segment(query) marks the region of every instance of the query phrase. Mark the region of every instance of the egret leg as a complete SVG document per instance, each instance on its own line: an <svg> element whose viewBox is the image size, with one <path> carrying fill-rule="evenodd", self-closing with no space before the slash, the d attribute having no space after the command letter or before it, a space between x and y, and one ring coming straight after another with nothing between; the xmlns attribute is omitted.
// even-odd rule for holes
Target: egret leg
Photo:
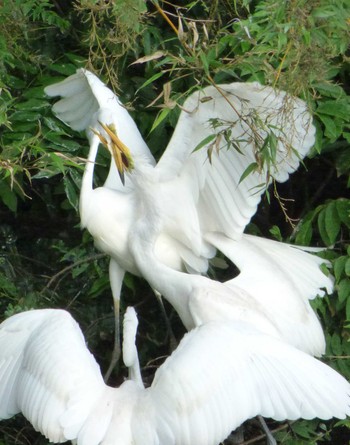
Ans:
<svg viewBox="0 0 350 445"><path fill-rule="evenodd" d="M158 301L164 318L167 330L167 333L169 337L170 347L171 351L173 351L177 348L178 344L177 340L176 339L171 326L170 321L166 313L161 294L157 291L153 289L153 290Z"/></svg>
<svg viewBox="0 0 350 445"><path fill-rule="evenodd" d="M263 417L259 415L260 416L257 416L260 423L266 435L267 441L267 445L277 445L277 441L274 438L265 421Z"/></svg>
<svg viewBox="0 0 350 445"><path fill-rule="evenodd" d="M110 362L109 366L104 376L104 381L107 382L113 370L116 366L119 360L121 355L120 334L120 299L114 299L114 317L115 321L114 334L114 345Z"/></svg>
<svg viewBox="0 0 350 445"><path fill-rule="evenodd" d="M109 366L104 376L105 383L107 382L113 370L116 366L120 358L121 354L120 324L120 300L121 288L125 272L121 267L111 257L109 265L109 276L113 299L114 307L114 317L115 321L114 336L114 345Z"/></svg>

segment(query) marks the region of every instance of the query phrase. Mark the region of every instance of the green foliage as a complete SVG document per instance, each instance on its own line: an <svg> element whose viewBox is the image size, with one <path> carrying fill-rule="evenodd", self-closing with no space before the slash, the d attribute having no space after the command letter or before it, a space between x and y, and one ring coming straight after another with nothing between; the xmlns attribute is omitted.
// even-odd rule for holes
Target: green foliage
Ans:
<svg viewBox="0 0 350 445"><path fill-rule="evenodd" d="M350 138L349 65L348 54L350 5L344 0L241 1L219 0L214 2L181 0L176 7L167 2L77 0L74 4L60 0L3 0L0 13L0 306L4 317L25 309L40 307L67 307L82 325L90 346L105 370L109 357L101 351L110 351L113 338L113 312L108 280L108 259L95 251L90 235L80 231L77 211L80 183L87 150L86 136L74 133L51 114L51 102L43 92L43 87L75 72L76 68L84 66L99 74L120 95L156 156L160 156L176 123L179 107L190 93L202 86L235 81L258 81L287 91L305 99L314 113L317 139L312 157L286 186L277 187L264 199L250 230L306 246L321 246L329 248L320 254L329 258L336 289L334 295L316 299L314 304L327 334L327 362L349 378L350 272L350 201L345 194L350 183ZM151 359L169 353L169 348L160 323L159 310L145 282L127 275L123 304L136 304L140 317L139 347L145 376L151 378L155 367L147 364ZM323 421L296 421L289 428L285 423L276 435L280 443L288 445L321 443L343 445L341 432L350 427L347 422ZM18 420L0 423L0 440L7 445L27 443L42 444L47 442ZM256 165L250 165L244 175L273 161L276 148L276 136L272 127L260 145ZM104 180L109 159L102 152L97 165L97 184ZM239 150L239 142L230 140L230 125L219 136L225 138L229 149ZM169 312L179 338L184 332L170 306ZM198 146L210 142L214 150L218 136L214 134L217 123L212 122L213 136ZM295 230L284 220L299 220ZM115 373L116 384L123 373ZM288 195L285 202L278 194Z"/></svg>

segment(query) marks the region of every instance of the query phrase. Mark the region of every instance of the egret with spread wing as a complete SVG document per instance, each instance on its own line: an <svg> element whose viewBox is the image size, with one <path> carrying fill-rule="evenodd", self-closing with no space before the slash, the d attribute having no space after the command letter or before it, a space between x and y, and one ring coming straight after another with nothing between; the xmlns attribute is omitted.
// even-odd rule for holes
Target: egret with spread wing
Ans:
<svg viewBox="0 0 350 445"><path fill-rule="evenodd" d="M98 364L87 348L80 328L67 311L46 309L29 311L12 316L0 325L0 418L5 419L21 412L37 430L53 443L76 440L77 445L184 445L217 445L244 421L259 414L278 420L318 417L324 419L334 417L343 418L350 413L350 385L336 371L314 358L280 341L273 333L274 328L261 312L244 305L242 313L235 321L215 321L206 323L187 333L171 356L158 368L150 388L144 388L138 372L137 351L134 343L137 321L135 313L130 307L126 313L123 357L135 377L124 382L116 389L104 383ZM237 302L238 313L240 305L238 297Z"/></svg>
<svg viewBox="0 0 350 445"><path fill-rule="evenodd" d="M73 129L87 131L90 144L90 150L82 184L80 199L80 211L82 226L87 228L94 238L96 246L110 256L110 278L118 323L120 289L125 270L140 276L140 271L130 248L130 235L142 201L135 193L134 183L124 171L132 168L132 160L152 169L153 181L158 184L162 202L158 209L162 214L162 229L158 234L153 246L157 258L164 264L174 269L200 274L207 272L209 259L214 256L217 247L228 255L232 253L238 266L242 263L248 269L251 265L245 261L243 249L248 244L262 260L270 257L270 242L261 243L259 238L244 235L243 230L254 214L265 187L273 180L286 181L313 145L315 129L304 102L285 93L256 83L233 83L228 85L210 86L194 93L185 101L175 130L166 150L157 165L130 116L113 93L91 73L85 70L79 70L76 74L59 83L46 88L47 95L63 97L53 107L54 113ZM319 270L320 259L307 253L299 251L299 261L293 261L293 266L283 260L294 250L289 246L271 242L275 256L269 260L271 265L278 268L281 281L285 276L289 284L290 298L304 301L324 292L321 288L332 289L332 280ZM107 180L103 187L93 189L93 169L98 147L101 142L109 148L116 160L118 171L112 161ZM318 345L319 355L324 346ZM225 248L225 239L231 247ZM259 262L252 264L257 270ZM262 152L266 162L262 163ZM253 171L246 176L247 169ZM184 306L180 312L188 310Z"/></svg>
<svg viewBox="0 0 350 445"><path fill-rule="evenodd" d="M325 352L325 340L321 325L309 302L312 297L310 290L317 291L313 276L307 276L315 267L315 257L297 248L276 242L245 235L237 242L215 232L206 235L216 243L223 252L236 259L241 271L237 277L225 283L218 282L203 276L176 271L165 264L157 257L154 247L167 222L163 211L164 193L163 186L167 191L171 186L171 181L162 182L155 173L155 168L144 163L135 156L134 161L134 169L129 176L134 185L135 202L137 210L134 215L135 219L129 235L128 245L140 272L153 288L160 292L176 310L188 331L206 322L220 320L234 320L242 315L243 307L259 309L273 325L280 338L287 343L311 355L320 356ZM260 248L259 242L266 245ZM267 248L271 251L266 255ZM294 269L299 273L295 276ZM239 308L237 313L237 298Z"/></svg>

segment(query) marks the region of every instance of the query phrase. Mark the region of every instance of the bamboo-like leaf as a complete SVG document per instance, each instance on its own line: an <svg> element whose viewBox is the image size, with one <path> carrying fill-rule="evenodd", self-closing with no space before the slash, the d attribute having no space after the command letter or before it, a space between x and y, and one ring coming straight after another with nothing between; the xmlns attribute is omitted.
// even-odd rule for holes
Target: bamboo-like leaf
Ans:
<svg viewBox="0 0 350 445"><path fill-rule="evenodd" d="M194 148L192 152L195 152L199 150L205 146L209 144L215 140L217 136L216 134L211 134L205 138Z"/></svg>
<svg viewBox="0 0 350 445"><path fill-rule="evenodd" d="M130 65L141 64L154 60L156 60L166 55L167 54L162 51L156 51L155 53L142 57L131 63Z"/></svg>
<svg viewBox="0 0 350 445"><path fill-rule="evenodd" d="M163 70L162 72L157 73L152 76L152 77L148 79L137 89L136 93L137 93L142 89L146 87L147 85L151 84L156 80L163 76L164 74Z"/></svg>
<svg viewBox="0 0 350 445"><path fill-rule="evenodd" d="M171 110L170 108L165 108L161 110L154 122L150 131L150 133L156 129L163 120L164 120Z"/></svg>
<svg viewBox="0 0 350 445"><path fill-rule="evenodd" d="M259 167L257 163L255 162L252 163L248 165L248 166L243 173L240 178L239 183L239 184L252 173L258 169Z"/></svg>

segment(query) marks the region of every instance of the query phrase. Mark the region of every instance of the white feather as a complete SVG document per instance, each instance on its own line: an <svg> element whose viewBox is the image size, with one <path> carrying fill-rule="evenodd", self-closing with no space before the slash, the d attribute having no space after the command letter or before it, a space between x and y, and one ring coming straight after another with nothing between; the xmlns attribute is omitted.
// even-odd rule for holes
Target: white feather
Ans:
<svg viewBox="0 0 350 445"><path fill-rule="evenodd" d="M98 366L87 349L80 329L67 312L59 310L36 310L13 316L0 325L0 362L6 365L16 355L21 357L16 366L16 386L10 385L5 372L0 379L0 407L8 397L8 390L17 399L18 407L36 429L54 443L75 439L78 445L190 445L197 442L203 445L215 445L226 438L230 432L246 420L258 414L271 417L277 420L320 417L326 419L333 417L343 418L350 413L350 386L343 377L326 365L254 327L249 321L214 321L206 323L185 335L177 349L157 371L150 389L141 388L136 381L127 380L118 389L104 385ZM135 326L135 313L129 309L125 326L129 330L128 322ZM15 413L5 412L7 417Z"/></svg>
<svg viewBox="0 0 350 445"><path fill-rule="evenodd" d="M309 253L305 252L299 247L244 234L240 240L234 241L219 233L210 233L205 236L208 241L224 253L240 270L240 274L235 278L226 282L227 286L234 288L239 287L251 295L255 296L264 308L265 313L269 315L282 334L285 341L312 355L321 356L325 351L325 340L322 328L319 321L308 300L324 294L324 288L330 294L333 290L333 279L322 272L319 266L326 261Z"/></svg>
<svg viewBox="0 0 350 445"><path fill-rule="evenodd" d="M116 310L118 310L121 285L125 270L149 279L147 269L139 268L146 251L133 246L134 227L140 217L147 221L148 229L152 230L152 213L156 211L159 217L157 233L149 247L161 263L175 270L186 270L195 274L206 273L209 259L214 256L217 247L238 264L242 271L238 282L244 290L244 278L249 271L249 280L257 270L260 278L271 274L271 265L281 257L283 248L279 249L273 241L242 238L243 230L255 212L264 190L271 180L285 181L312 147L315 137L315 129L310 115L304 102L281 91L255 83L237 83L207 87L192 94L185 102L173 135L158 164L154 167L154 161L135 124L116 96L94 75L85 70L79 70L76 74L58 84L46 88L47 94L63 96L54 107L58 117L76 129L83 129L76 123L88 118L89 124L85 127L90 143L90 152L83 179L80 200L81 225L87 228L94 238L96 246L111 257L110 278ZM297 250L290 257L294 267L280 269L280 280L250 286L248 290L260 304L269 305L275 295L284 295L284 304L294 304L286 338L298 327L301 317L312 318L316 327L313 336L301 327L301 334L294 344L320 355L325 345L321 328L309 306L308 299L315 297L322 287L333 288L318 269L314 259L304 260L308 254L303 252L303 261L295 261ZM100 140L91 128L110 139L98 122L115 125L117 135L130 150L136 168L126 176L126 186L122 187L112 161L106 185L93 190L93 168ZM241 180L248 166L256 160L257 151L272 132L276 141L276 159L269 167L269 175L265 167ZM252 269L240 267L243 258L231 251L247 248L247 257L254 244L260 252L259 270L252 262ZM170 299L186 326L193 327L193 315L176 291ZM209 162L208 156L209 144L194 152L197 145L213 134L218 137ZM233 147L228 147L224 137L220 138L219 133L229 129L232 143L239 147L241 154ZM230 246L211 238L211 231L227 238ZM157 206L151 206L149 211L144 211L146 199L157 201ZM159 290L159 285L156 280L151 286ZM290 286L281 284L286 276ZM91 104L86 115L85 101ZM213 118L217 125L215 130L211 124ZM234 239L238 245L230 249ZM309 266L306 270L303 266L306 262Z"/></svg>
<svg viewBox="0 0 350 445"><path fill-rule="evenodd" d="M173 136L153 173L163 197L163 227L156 244L157 253L161 261L177 270L185 268L193 273L204 273L208 266L208 259L214 256L216 250L205 241L206 232L218 231L234 239L239 238L255 211L263 190L258 193L256 187L265 181L265 172L251 174L244 181L239 182L248 165L255 159L253 138L263 140L269 131L274 131L278 140L277 166L272 167L273 178L284 181L298 166L313 144L315 130L304 102L285 93L254 83L234 83L227 85L219 85L217 89L211 86L194 93L186 100ZM83 183L81 194L81 213L82 225L88 229L95 239L97 247L106 252L124 269L137 274L137 268L128 246L129 231L132 227L138 210L131 180L126 174L126 187L122 187L113 162L105 187L96 189L91 193L93 172L90 163L94 162L99 139L91 133L90 128L100 131L106 137L98 122L115 125L118 136L130 149L135 162L153 166L154 161L135 124L117 98L98 78L88 71L82 69L60 83L45 88L47 95L63 97L53 106L59 118L75 129L84 129L72 123L72 119L88 118L89 123L85 128L89 135L91 150L87 167L89 175ZM207 158L207 146L193 153L195 146L207 137L233 123L231 138L236 144L241 145L242 155L232 148L227 149L223 137L218 147L218 154L214 149L211 164ZM88 114L79 112L84 108L84 100L92 104ZM210 119L215 119L222 124L214 131L210 124ZM119 297L121 283L116 282L114 296ZM257 126L253 118L257 117L261 124ZM75 106L68 107L71 100Z"/></svg>

